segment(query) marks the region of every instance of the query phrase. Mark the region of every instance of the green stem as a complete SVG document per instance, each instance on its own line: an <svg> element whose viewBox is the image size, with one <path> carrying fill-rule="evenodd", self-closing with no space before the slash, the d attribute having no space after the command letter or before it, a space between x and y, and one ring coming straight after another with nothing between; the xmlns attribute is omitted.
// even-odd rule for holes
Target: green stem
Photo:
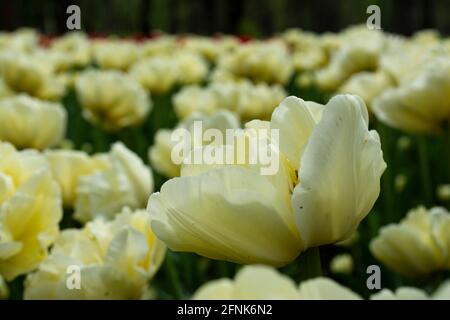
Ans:
<svg viewBox="0 0 450 320"><path fill-rule="evenodd" d="M103 130L98 127L94 126L93 126L91 130L92 138L94 145L95 151L98 152L106 152L109 148L107 141L106 134Z"/></svg>
<svg viewBox="0 0 450 320"><path fill-rule="evenodd" d="M385 205L385 216L388 218L382 223L391 222L396 218L395 202L394 197L393 179L394 180L392 173L392 164L392 160L390 156L390 152L386 152L385 160L388 166L381 179L383 189L383 193ZM380 222L378 220L378 228Z"/></svg>
<svg viewBox="0 0 450 320"><path fill-rule="evenodd" d="M299 261L300 277L300 281L303 281L309 279L318 277L322 275L322 271L320 255L319 247L314 247L307 250L300 255Z"/></svg>
<svg viewBox="0 0 450 320"><path fill-rule="evenodd" d="M168 274L174 290L174 294L175 298L179 300L183 298L182 289L180 283L180 278L173 259L172 252L166 252L165 267Z"/></svg>
<svg viewBox="0 0 450 320"><path fill-rule="evenodd" d="M448 181L450 184L450 116L449 116L446 133L446 140L447 164L447 175Z"/></svg>
<svg viewBox="0 0 450 320"><path fill-rule="evenodd" d="M388 223L396 220L397 211L395 207L394 190L393 185L394 181L393 172L394 161L393 156L393 132L389 128L385 126L379 121L375 121L376 128L380 135L381 139L383 154L384 159L387 164L387 168L384 173L381 179L382 188L381 192L384 203L384 211L381 222L374 214L370 214L368 217L369 220L378 220L376 221L370 221L372 226L375 226L376 229L382 224Z"/></svg>
<svg viewBox="0 0 450 320"><path fill-rule="evenodd" d="M425 195L426 206L431 206L433 202L433 196L431 178L429 167L428 158L427 143L425 137L420 136L418 139L418 146L419 158L421 177Z"/></svg>
<svg viewBox="0 0 450 320"><path fill-rule="evenodd" d="M147 146L146 140L141 127L132 127L134 128L130 128L132 137L135 143L136 152L141 158L142 159L146 159L147 157L147 150L149 146L148 144Z"/></svg>

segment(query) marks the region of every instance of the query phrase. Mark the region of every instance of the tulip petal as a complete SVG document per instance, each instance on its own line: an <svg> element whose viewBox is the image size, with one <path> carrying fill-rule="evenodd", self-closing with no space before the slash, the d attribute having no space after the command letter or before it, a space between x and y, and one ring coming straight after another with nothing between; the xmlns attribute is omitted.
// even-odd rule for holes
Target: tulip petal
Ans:
<svg viewBox="0 0 450 320"><path fill-rule="evenodd" d="M220 279L211 281L204 285L197 291L193 297L194 300L233 300L233 284L231 280L227 279Z"/></svg>
<svg viewBox="0 0 450 320"><path fill-rule="evenodd" d="M276 300L280 299L287 300L294 300L299 298L298 291L296 285L292 279L279 273L275 270L266 266L261 266L245 266L236 276L234 290L235 291L234 298L235 299L266 300Z"/></svg>
<svg viewBox="0 0 450 320"><path fill-rule="evenodd" d="M366 108L361 99L350 95L343 95L332 98L323 112L322 119L314 129L302 156L299 175L299 183L293 191L292 204L295 213L297 225L306 247L317 246L344 240L355 231L359 223L368 213L377 199L380 189L380 178L386 166L382 154L379 138L376 132L368 130L368 116Z"/></svg>
<svg viewBox="0 0 450 320"><path fill-rule="evenodd" d="M393 127L412 132L427 133L439 131L436 121L425 120L427 117L419 110L405 106L401 101L404 90L396 89L388 89L379 97L375 99L372 108L378 119L387 124Z"/></svg>
<svg viewBox="0 0 450 320"><path fill-rule="evenodd" d="M432 249L434 245L420 241L423 237L411 228L394 225L385 226L381 231L381 235L373 240L370 244L370 250L374 256L384 264L393 270L399 273L407 276L414 277L427 274L435 270L435 266L443 264L442 256L436 255L436 251ZM414 250L404 250L409 247L414 247Z"/></svg>
<svg viewBox="0 0 450 320"><path fill-rule="evenodd" d="M155 193L150 197L148 209L152 217L152 228L155 234L174 251L191 251L210 258L225 260L241 263L265 263L275 265L283 265L293 260L302 249L299 237L289 207L274 185L264 176L243 168L236 167L208 171L197 176L174 178L163 185L160 193Z"/></svg>
<svg viewBox="0 0 450 320"><path fill-rule="evenodd" d="M390 125L410 132L421 133L434 133L439 131L441 123L447 120L450 114L450 65L448 57L441 57L433 60L433 62L420 69L420 75L411 82L407 82L399 87L394 89L387 90L378 98L374 101L374 111L378 118Z"/></svg>
<svg viewBox="0 0 450 320"><path fill-rule="evenodd" d="M369 300L424 300L428 299L428 298L425 292L419 289L412 287L399 287L395 293L388 289L383 289L377 293L372 295Z"/></svg>
<svg viewBox="0 0 450 320"><path fill-rule="evenodd" d="M362 298L360 296L349 289L344 287L330 279L322 277L319 277L314 279L310 279L301 283L299 287L299 291L300 299L305 300L359 300Z"/></svg>
<svg viewBox="0 0 450 320"><path fill-rule="evenodd" d="M307 142L318 120L317 114L323 106L316 104L307 103L301 99L293 96L290 96L283 100L279 106L275 110L272 115L271 122L271 129L279 129L279 145L280 149L287 157L293 167L298 168L300 157Z"/></svg>

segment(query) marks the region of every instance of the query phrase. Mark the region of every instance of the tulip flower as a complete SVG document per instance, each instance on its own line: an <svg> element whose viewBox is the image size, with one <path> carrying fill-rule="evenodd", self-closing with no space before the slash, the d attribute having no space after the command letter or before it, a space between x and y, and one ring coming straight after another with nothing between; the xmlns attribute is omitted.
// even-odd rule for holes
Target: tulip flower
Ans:
<svg viewBox="0 0 450 320"><path fill-rule="evenodd" d="M151 110L152 104L149 96L136 80L123 73L115 71L95 71L91 70L83 73L77 78L75 85L76 91L80 102L83 108L83 115L90 121L94 123L99 123L107 129L114 130L139 124L142 122Z"/></svg>
<svg viewBox="0 0 450 320"><path fill-rule="evenodd" d="M106 219L112 219L122 208L127 207L134 209L144 208L148 198L153 190L153 175L151 169L145 165L141 159L119 141L112 146L111 150L105 157L93 160L102 170L94 170L91 174L79 176L76 189L74 218L84 223L99 217ZM63 176L65 173L59 171Z"/></svg>
<svg viewBox="0 0 450 320"><path fill-rule="evenodd" d="M190 36L183 40L182 45L182 50L186 50L198 53L209 61L215 63L220 56L229 52L237 48L238 46L238 39L232 36L222 36L219 38L212 38L201 36Z"/></svg>
<svg viewBox="0 0 450 320"><path fill-rule="evenodd" d="M370 244L370 250L375 257L391 269L403 275L411 277L422 277L439 270L448 270L450 267L450 243L449 239L450 229L450 213L444 208L436 207L428 210L423 207L419 207L410 211L404 219L398 224L391 224L380 229L380 233Z"/></svg>
<svg viewBox="0 0 450 320"><path fill-rule="evenodd" d="M440 131L443 124L450 120L450 60L448 54L434 57L413 66L414 69L408 75L409 80L399 84L399 87L385 90L382 94L375 99L373 103L373 110L378 119L394 127L413 133L435 133Z"/></svg>
<svg viewBox="0 0 450 320"><path fill-rule="evenodd" d="M67 114L64 108L60 103L56 103L44 101L22 94L12 97L5 98L0 100L0 140L11 142L18 148L33 148L41 150L50 147L54 146L62 141L66 130Z"/></svg>
<svg viewBox="0 0 450 320"><path fill-rule="evenodd" d="M280 41L275 40L273 41L260 42L258 41L250 42L244 45L239 46L231 52L224 54L219 58L217 68L222 71L236 76L240 78L248 78L258 82L285 84L289 81L291 75L294 70L292 60L288 50L284 43Z"/></svg>
<svg viewBox="0 0 450 320"><path fill-rule="evenodd" d="M337 274L350 274L352 273L354 268L354 264L353 257L349 254L340 254L338 255L337 255L331 260L330 265L330 269L332 273Z"/></svg>
<svg viewBox="0 0 450 320"><path fill-rule="evenodd" d="M63 231L55 243L48 257L42 262L37 271L28 275L25 282L24 299L138 299L144 294L148 282L156 273L164 258L165 252L165 246L151 232L149 215L143 210L133 211L126 208L112 221L106 222L101 219L90 222L82 229L68 229ZM74 286L72 290L68 285Z"/></svg>
<svg viewBox="0 0 450 320"><path fill-rule="evenodd" d="M93 52L94 60L102 69L110 69L126 71L134 62L138 60L141 54L141 48L136 44L132 42L121 41L115 40L99 40L98 42L94 43L92 48Z"/></svg>
<svg viewBox="0 0 450 320"><path fill-rule="evenodd" d="M287 95L285 90L280 85L276 84L269 86L263 83L251 86L249 82L244 81L237 86L236 89L237 93L235 103L230 105L229 108L239 114L242 118L247 120L258 119L269 119L274 109ZM220 88L218 84L215 88L220 92Z"/></svg>
<svg viewBox="0 0 450 320"><path fill-rule="evenodd" d="M131 67L129 73L134 78L147 90L154 94L164 94L173 88L177 81L178 77L178 71L174 59L170 57L161 57L152 57L138 61Z"/></svg>
<svg viewBox="0 0 450 320"><path fill-rule="evenodd" d="M450 184L442 184L437 187L436 193L439 200L443 202L446 202L450 200Z"/></svg>
<svg viewBox="0 0 450 320"><path fill-rule="evenodd" d="M4 32L0 33L0 49L10 49L19 52L30 52L37 48L39 40L39 34L37 31L30 28L20 28L15 31L7 33Z"/></svg>
<svg viewBox="0 0 450 320"><path fill-rule="evenodd" d="M47 250L57 237L59 230L58 224L62 217L62 207L60 191L57 183L53 179L49 166L44 156L33 150L18 151L9 143L0 142L0 275L8 281L34 270L47 255Z"/></svg>
<svg viewBox="0 0 450 320"><path fill-rule="evenodd" d="M363 71L370 71L376 69L378 65L378 59L385 42L383 34L378 30L369 30L364 26L356 26L348 29L338 37L338 48L334 50L328 65L317 71L317 85L323 90L335 90L346 81L349 77L355 73Z"/></svg>
<svg viewBox="0 0 450 320"><path fill-rule="evenodd" d="M204 89L198 86L188 86L184 88L174 96L173 102L176 113L179 119L184 119L196 112L208 114L212 114L221 109L226 109L237 113L241 118L246 120L259 119L268 119L275 108L287 96L285 91L279 84L269 85L264 83L254 84L247 80L243 80L238 82L229 81L223 82L214 82Z"/></svg>
<svg viewBox="0 0 450 320"><path fill-rule="evenodd" d="M51 44L49 49L49 53L56 54L59 56L57 67L58 70L67 70L71 68L75 68L84 67L91 62L91 45L88 39L84 33L80 32L70 32L61 37L54 40Z"/></svg>
<svg viewBox="0 0 450 320"><path fill-rule="evenodd" d="M175 130L181 129L185 129L192 133L193 129L193 123L196 121L201 121L203 130L212 129L219 129L225 137L226 129L236 129L240 127L239 117L235 113L225 110L217 112L210 116L206 116L200 113L196 113L179 123L174 130L164 129L158 130L155 137L155 143L149 150L149 158L153 167L160 173L168 177L172 177L179 176L180 172L180 164L177 164L172 161L172 149L176 146L177 142L172 136ZM191 148L195 147L192 140L191 142Z"/></svg>
<svg viewBox="0 0 450 320"><path fill-rule="evenodd" d="M211 258L243 263L262 263L278 266L284 265L294 260L304 249L342 241L351 236L361 221L368 214L379 194L381 173L386 169L377 132L368 130L368 112L361 99L349 94L333 97L326 106L304 101L295 97L287 97L274 112L270 122L254 121L247 124L243 134L251 145L256 142L279 160L278 170L272 175L261 175L264 164L261 159L255 163L248 161L255 158L254 149L247 147L241 150L238 144L221 148L237 151L237 157L245 157L243 162L231 164L182 164L180 178L171 179L163 185L160 192L152 195L149 200L148 209L152 218L152 226L156 235L174 251L190 251ZM265 134L257 135L252 134L256 129ZM273 130L279 133L277 137L271 134Z"/></svg>
<svg viewBox="0 0 450 320"><path fill-rule="evenodd" d="M107 155L98 155L91 157L84 152L73 150L47 150L45 155L49 163L54 176L61 188L64 206L71 209L74 205L76 200L76 192L80 177L90 175L98 171L103 171L110 167L109 159Z"/></svg>
<svg viewBox="0 0 450 320"><path fill-rule="evenodd" d="M200 55L187 51L182 51L175 54L174 59L174 63L178 71L178 82L181 84L190 84L199 83L203 81L206 77L208 73L208 67L207 63Z"/></svg>
<svg viewBox="0 0 450 320"><path fill-rule="evenodd" d="M345 82L338 88L338 92L352 94L360 96L363 99L367 106L371 107L373 100L385 90L393 85L392 81L389 76L389 75L381 71L373 72L369 72L363 71L353 75Z"/></svg>
<svg viewBox="0 0 450 320"><path fill-rule="evenodd" d="M197 111L203 114L211 115L219 109L219 102L213 92L206 90L201 87L196 85L186 86L173 96L172 101L174 108L176 114L179 119L183 119L187 118Z"/></svg>
<svg viewBox="0 0 450 320"><path fill-rule="evenodd" d="M300 29L289 29L283 33L282 38L291 48L293 52L292 58L296 71L311 71L324 66L328 61L328 55L322 42L322 37L310 32L304 31Z"/></svg>
<svg viewBox="0 0 450 320"><path fill-rule="evenodd" d="M43 90L48 90L48 87L54 76L54 65L50 59L42 59L43 55L41 51L36 51L31 54L25 54L25 53L12 50L6 50L0 53L0 73L8 87L18 93L25 93L40 98L45 98L41 96Z"/></svg>

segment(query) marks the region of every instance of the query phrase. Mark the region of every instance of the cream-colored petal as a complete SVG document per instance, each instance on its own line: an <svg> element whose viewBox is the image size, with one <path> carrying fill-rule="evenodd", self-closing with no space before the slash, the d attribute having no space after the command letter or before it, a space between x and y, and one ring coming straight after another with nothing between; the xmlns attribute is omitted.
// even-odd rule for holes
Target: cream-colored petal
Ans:
<svg viewBox="0 0 450 320"><path fill-rule="evenodd" d="M432 298L436 300L450 300L450 280L446 280L446 281L442 283L434 293L433 292Z"/></svg>
<svg viewBox="0 0 450 320"><path fill-rule="evenodd" d="M240 270L235 279L233 299L252 300L276 300L280 299L287 300L292 300L299 299L299 295L295 282L288 277L281 274L275 270L266 266L259 265L255 266L247 266Z"/></svg>
<svg viewBox="0 0 450 320"><path fill-rule="evenodd" d="M11 142L18 148L29 148L44 149L55 145L63 139L66 129L67 115L65 110L61 104L44 101L22 94L12 97L3 99L0 103L0 139Z"/></svg>
<svg viewBox="0 0 450 320"><path fill-rule="evenodd" d="M134 279L129 279L124 273L112 266L107 265L103 266L97 265L83 267L81 274L81 284L84 295L83 299L90 300L123 300L130 299L134 300L139 299L146 285L144 278L134 281Z"/></svg>
<svg viewBox="0 0 450 320"><path fill-rule="evenodd" d="M79 178L90 174L96 171L102 170L106 168L106 164L91 157L85 152L73 150L48 150L45 155L50 165L53 174L58 183L61 188L65 207L73 207L76 197L76 191Z"/></svg>
<svg viewBox="0 0 450 320"><path fill-rule="evenodd" d="M157 252L164 248L154 236L150 229L150 219L148 213L144 210L131 211L130 209L124 209L112 222L99 219L89 223L82 229L68 229L64 230L52 248L50 255L40 264L37 271L28 275L25 282L25 299L139 299L159 266L165 252ZM66 287L67 280L73 281L74 269L67 269L74 266L79 268L81 289L77 290L71 290Z"/></svg>
<svg viewBox="0 0 450 320"><path fill-rule="evenodd" d="M58 224L62 216L62 207L59 189L53 180L49 170L41 169L41 172L36 172L34 176L21 186L14 196L0 208L0 223L9 233L13 241L12 243L13 247L7 250L11 255L11 250L15 251L19 248L20 250L13 255L6 257L0 257L0 273L8 280L12 280L17 276L31 271L44 259L47 254L47 248L56 238L59 232ZM5 250L3 244L1 249ZM20 248L17 246L20 242Z"/></svg>
<svg viewBox="0 0 450 320"><path fill-rule="evenodd" d="M135 209L145 207L148 199L153 189L153 177L152 172L149 167L145 166L142 160L121 143L115 143L108 155L109 161L111 165L106 170L95 172L89 175L81 176L78 180L76 195L75 210L74 217L82 222L86 222L98 216L102 216L108 219L112 218L122 210L126 206Z"/></svg>
<svg viewBox="0 0 450 320"><path fill-rule="evenodd" d="M428 210L421 206L420 207L410 210L405 218L398 224L391 224L381 229L380 233L370 244L370 249L373 255L391 269L404 275L412 277L424 276L435 271L445 269L448 264L448 238L447 234L450 220L450 214L443 208L436 207Z"/></svg>
<svg viewBox="0 0 450 320"><path fill-rule="evenodd" d="M236 167L208 171L197 176L170 179L163 186L160 193L155 193L150 197L148 209L152 218L152 226L154 233L174 251L191 251L210 258L225 260L241 263L265 263L275 265L282 265L291 261L303 250L298 236L287 222L291 213L287 203L279 195L274 185L264 176L246 169Z"/></svg>
<svg viewBox="0 0 450 320"><path fill-rule="evenodd" d="M359 300L362 298L360 296L349 289L340 285L331 279L322 277L308 280L302 282L299 287L299 291L300 299L305 300Z"/></svg>
<svg viewBox="0 0 450 320"><path fill-rule="evenodd" d="M193 297L194 300L230 300L234 299L233 292L233 284L231 280L227 279L220 279L218 280L214 280L207 283L200 287L196 292Z"/></svg>
<svg viewBox="0 0 450 320"><path fill-rule="evenodd" d="M148 154L151 163L153 168L158 172L168 177L175 177L180 175L180 169L179 165L173 163L171 157L172 148L176 145L172 142L171 137L172 131L167 129L161 129L157 131L155 137L155 141L154 145L150 147Z"/></svg>
<svg viewBox="0 0 450 320"><path fill-rule="evenodd" d="M428 299L428 298L425 292L419 289L411 287L401 287L396 290L395 293L388 289L384 289L379 292L375 294L371 295L370 300L424 300Z"/></svg>
<svg viewBox="0 0 450 320"><path fill-rule="evenodd" d="M380 261L391 269L404 275L413 277L427 274L437 269L445 261L441 255L437 255L433 245L421 240L422 236L412 229L394 225L390 225L381 229L381 234L370 243L370 249L373 255ZM414 248L414 250L408 250L408 248Z"/></svg>
<svg viewBox="0 0 450 320"><path fill-rule="evenodd" d="M133 191L139 202L144 205L153 190L153 175L151 169L145 165L139 157L127 148L122 142L117 142L112 146L111 153L113 160L120 164L132 185L133 185Z"/></svg>
<svg viewBox="0 0 450 320"><path fill-rule="evenodd" d="M446 268L450 268L450 213L445 208L441 207L437 207L430 209L431 221L431 230L432 236L435 242L440 249L440 250L446 258L446 263L445 261Z"/></svg>
<svg viewBox="0 0 450 320"><path fill-rule="evenodd" d="M413 108L408 108L401 103L401 94L402 92L395 89L389 89L385 91L377 98L374 101L372 109L379 120L393 127L399 128L408 132L427 133L437 132L440 129L436 122L429 121Z"/></svg>
<svg viewBox="0 0 450 320"><path fill-rule="evenodd" d="M300 163L299 184L295 187L292 198L292 204L299 230L306 247L318 246L343 240L350 236L356 229L360 222L368 213L378 197L380 189L380 178L386 166L383 158L378 134L374 131L368 131L368 117L367 110L361 99L350 95L341 95L333 97L324 109L321 120L314 129L308 141Z"/></svg>
<svg viewBox="0 0 450 320"><path fill-rule="evenodd" d="M114 237L109 246L105 259L105 263L125 272L130 278L136 277L138 272L137 267L145 258L149 248L145 235L135 229L127 227L129 228L124 228Z"/></svg>
<svg viewBox="0 0 450 320"><path fill-rule="evenodd" d="M279 145L281 152L283 152L291 163L293 167L297 169L300 161L300 157L313 130L317 122L314 112L324 106L318 105L306 104L302 99L292 96L290 96L283 100L279 106L273 112L271 120L271 128L279 130Z"/></svg>

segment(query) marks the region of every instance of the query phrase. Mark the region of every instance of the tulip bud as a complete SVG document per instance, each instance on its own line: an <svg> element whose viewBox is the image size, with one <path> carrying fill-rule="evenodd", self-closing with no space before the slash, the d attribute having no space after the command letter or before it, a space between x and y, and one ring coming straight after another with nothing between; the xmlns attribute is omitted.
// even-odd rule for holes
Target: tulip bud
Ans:
<svg viewBox="0 0 450 320"><path fill-rule="evenodd" d="M353 272L354 264L352 256L349 254L339 254L341 255L337 255L331 260L330 267L331 272L337 274L350 274Z"/></svg>

